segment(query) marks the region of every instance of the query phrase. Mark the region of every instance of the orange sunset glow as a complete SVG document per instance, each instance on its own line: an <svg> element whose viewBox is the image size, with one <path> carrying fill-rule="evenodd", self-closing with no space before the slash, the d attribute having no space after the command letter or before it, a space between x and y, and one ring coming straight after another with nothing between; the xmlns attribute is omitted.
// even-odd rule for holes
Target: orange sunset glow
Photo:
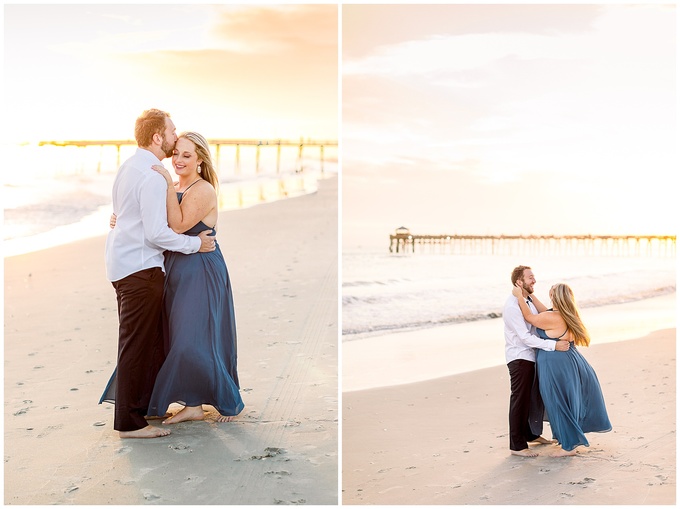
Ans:
<svg viewBox="0 0 680 509"><path fill-rule="evenodd" d="M179 130L197 130L209 138L337 139L338 135L338 7L334 5L266 5L258 6L173 4L169 5L4 5L4 62L5 142L28 142L43 140L131 139L134 120L142 110L152 107L168 110Z"/></svg>

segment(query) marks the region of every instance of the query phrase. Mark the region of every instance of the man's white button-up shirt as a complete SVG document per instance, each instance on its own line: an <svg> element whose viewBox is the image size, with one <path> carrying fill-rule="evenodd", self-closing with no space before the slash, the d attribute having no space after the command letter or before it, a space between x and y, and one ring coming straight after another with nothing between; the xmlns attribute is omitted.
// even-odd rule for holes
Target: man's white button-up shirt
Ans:
<svg viewBox="0 0 680 509"><path fill-rule="evenodd" d="M167 250L190 254L198 252L202 243L200 238L175 233L167 224L166 202L167 196L167 184L164 178L153 170L151 166L162 163L154 154L145 149L137 148L136 153L121 165L113 184L113 210L116 215L116 226L108 234L105 252L107 277L112 283L139 271L159 266L165 271L163 251Z"/></svg>
<svg viewBox="0 0 680 509"><path fill-rule="evenodd" d="M505 348L506 363L519 359L535 362L535 348L551 351L555 351L556 341L542 339L531 333L535 332L535 328L525 321L520 308L516 296L510 295L506 301L503 311L504 330L506 349ZM528 302L531 311L536 315L537 311L532 302Z"/></svg>

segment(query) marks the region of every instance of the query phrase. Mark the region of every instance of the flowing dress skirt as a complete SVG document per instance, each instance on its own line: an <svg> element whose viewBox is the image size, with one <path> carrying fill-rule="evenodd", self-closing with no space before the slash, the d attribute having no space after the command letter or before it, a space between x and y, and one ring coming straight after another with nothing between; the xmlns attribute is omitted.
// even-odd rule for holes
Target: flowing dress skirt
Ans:
<svg viewBox="0 0 680 509"><path fill-rule="evenodd" d="M157 377L149 406L149 415L164 415L170 404L175 402L188 406L213 405L222 416L238 415L244 407L240 394L237 370L236 329L231 285L225 261L218 244L214 252L186 255L174 252L165 252L166 282L164 300L164 313L167 326L166 336L168 343L167 357Z"/></svg>
<svg viewBox="0 0 680 509"><path fill-rule="evenodd" d="M584 433L593 432L606 432L612 430L599 381L592 367L573 344L567 352L537 350L537 369L540 391L553 434L553 438L557 439L563 449L570 451L579 445L590 446ZM543 332L539 329L539 336L548 339Z"/></svg>

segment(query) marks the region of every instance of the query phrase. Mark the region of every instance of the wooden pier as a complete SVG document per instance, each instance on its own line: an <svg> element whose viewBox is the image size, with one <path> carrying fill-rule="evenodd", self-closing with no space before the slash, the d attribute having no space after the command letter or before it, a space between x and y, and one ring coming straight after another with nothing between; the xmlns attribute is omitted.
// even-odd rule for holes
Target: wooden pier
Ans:
<svg viewBox="0 0 680 509"><path fill-rule="evenodd" d="M303 157L305 150L309 151L310 147L319 150L319 158L322 174L324 170L325 152L325 147L337 147L339 142L331 140L321 141L317 140L303 139L296 141L278 139L274 140L236 139L208 139L208 144L215 148L215 167L219 169L222 147L235 147L235 161L236 175L241 169L241 147L255 147L255 172L260 173L260 155L263 148L275 148L277 152L276 167L276 174L280 173L281 155L282 147L293 147L297 149L297 164L296 171L302 171ZM121 147L138 146L135 140L69 140L67 141L42 141L37 144L41 146L75 147L83 149L87 147L99 147L101 152L106 147L115 147L117 152L116 169L121 163ZM97 171L101 171L101 159Z"/></svg>
<svg viewBox="0 0 680 509"><path fill-rule="evenodd" d="M676 236L650 235L480 235L416 235L402 227L390 236L390 244L389 249L391 253L409 252L416 253L416 247L420 252L443 253L466 255L512 255L516 254L537 255L589 255L612 256L676 256Z"/></svg>

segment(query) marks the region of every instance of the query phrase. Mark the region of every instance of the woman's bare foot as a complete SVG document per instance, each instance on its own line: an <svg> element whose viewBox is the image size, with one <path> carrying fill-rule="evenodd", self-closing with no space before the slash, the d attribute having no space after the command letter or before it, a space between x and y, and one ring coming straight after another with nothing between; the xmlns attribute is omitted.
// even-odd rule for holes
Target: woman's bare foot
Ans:
<svg viewBox="0 0 680 509"><path fill-rule="evenodd" d="M195 421L204 419L204 414L202 406L196 406L192 407L186 406L176 414L170 418L163 421L163 424L173 424L185 421Z"/></svg>
<svg viewBox="0 0 680 509"><path fill-rule="evenodd" d="M578 454L577 448L570 451L567 451L561 448L558 452L551 454L551 457L561 457L574 456Z"/></svg>
<svg viewBox="0 0 680 509"><path fill-rule="evenodd" d="M154 438L166 436L170 434L170 430L167 430L149 425L145 427L137 430L131 431L119 431L120 438Z"/></svg>
<svg viewBox="0 0 680 509"><path fill-rule="evenodd" d="M557 442L556 440L549 440L541 436L540 436L531 442L534 442L532 443L545 444L553 444Z"/></svg>
<svg viewBox="0 0 680 509"><path fill-rule="evenodd" d="M523 450L517 451L512 450L510 451L512 455L520 456L525 457L537 457L538 453L531 450L527 448Z"/></svg>

